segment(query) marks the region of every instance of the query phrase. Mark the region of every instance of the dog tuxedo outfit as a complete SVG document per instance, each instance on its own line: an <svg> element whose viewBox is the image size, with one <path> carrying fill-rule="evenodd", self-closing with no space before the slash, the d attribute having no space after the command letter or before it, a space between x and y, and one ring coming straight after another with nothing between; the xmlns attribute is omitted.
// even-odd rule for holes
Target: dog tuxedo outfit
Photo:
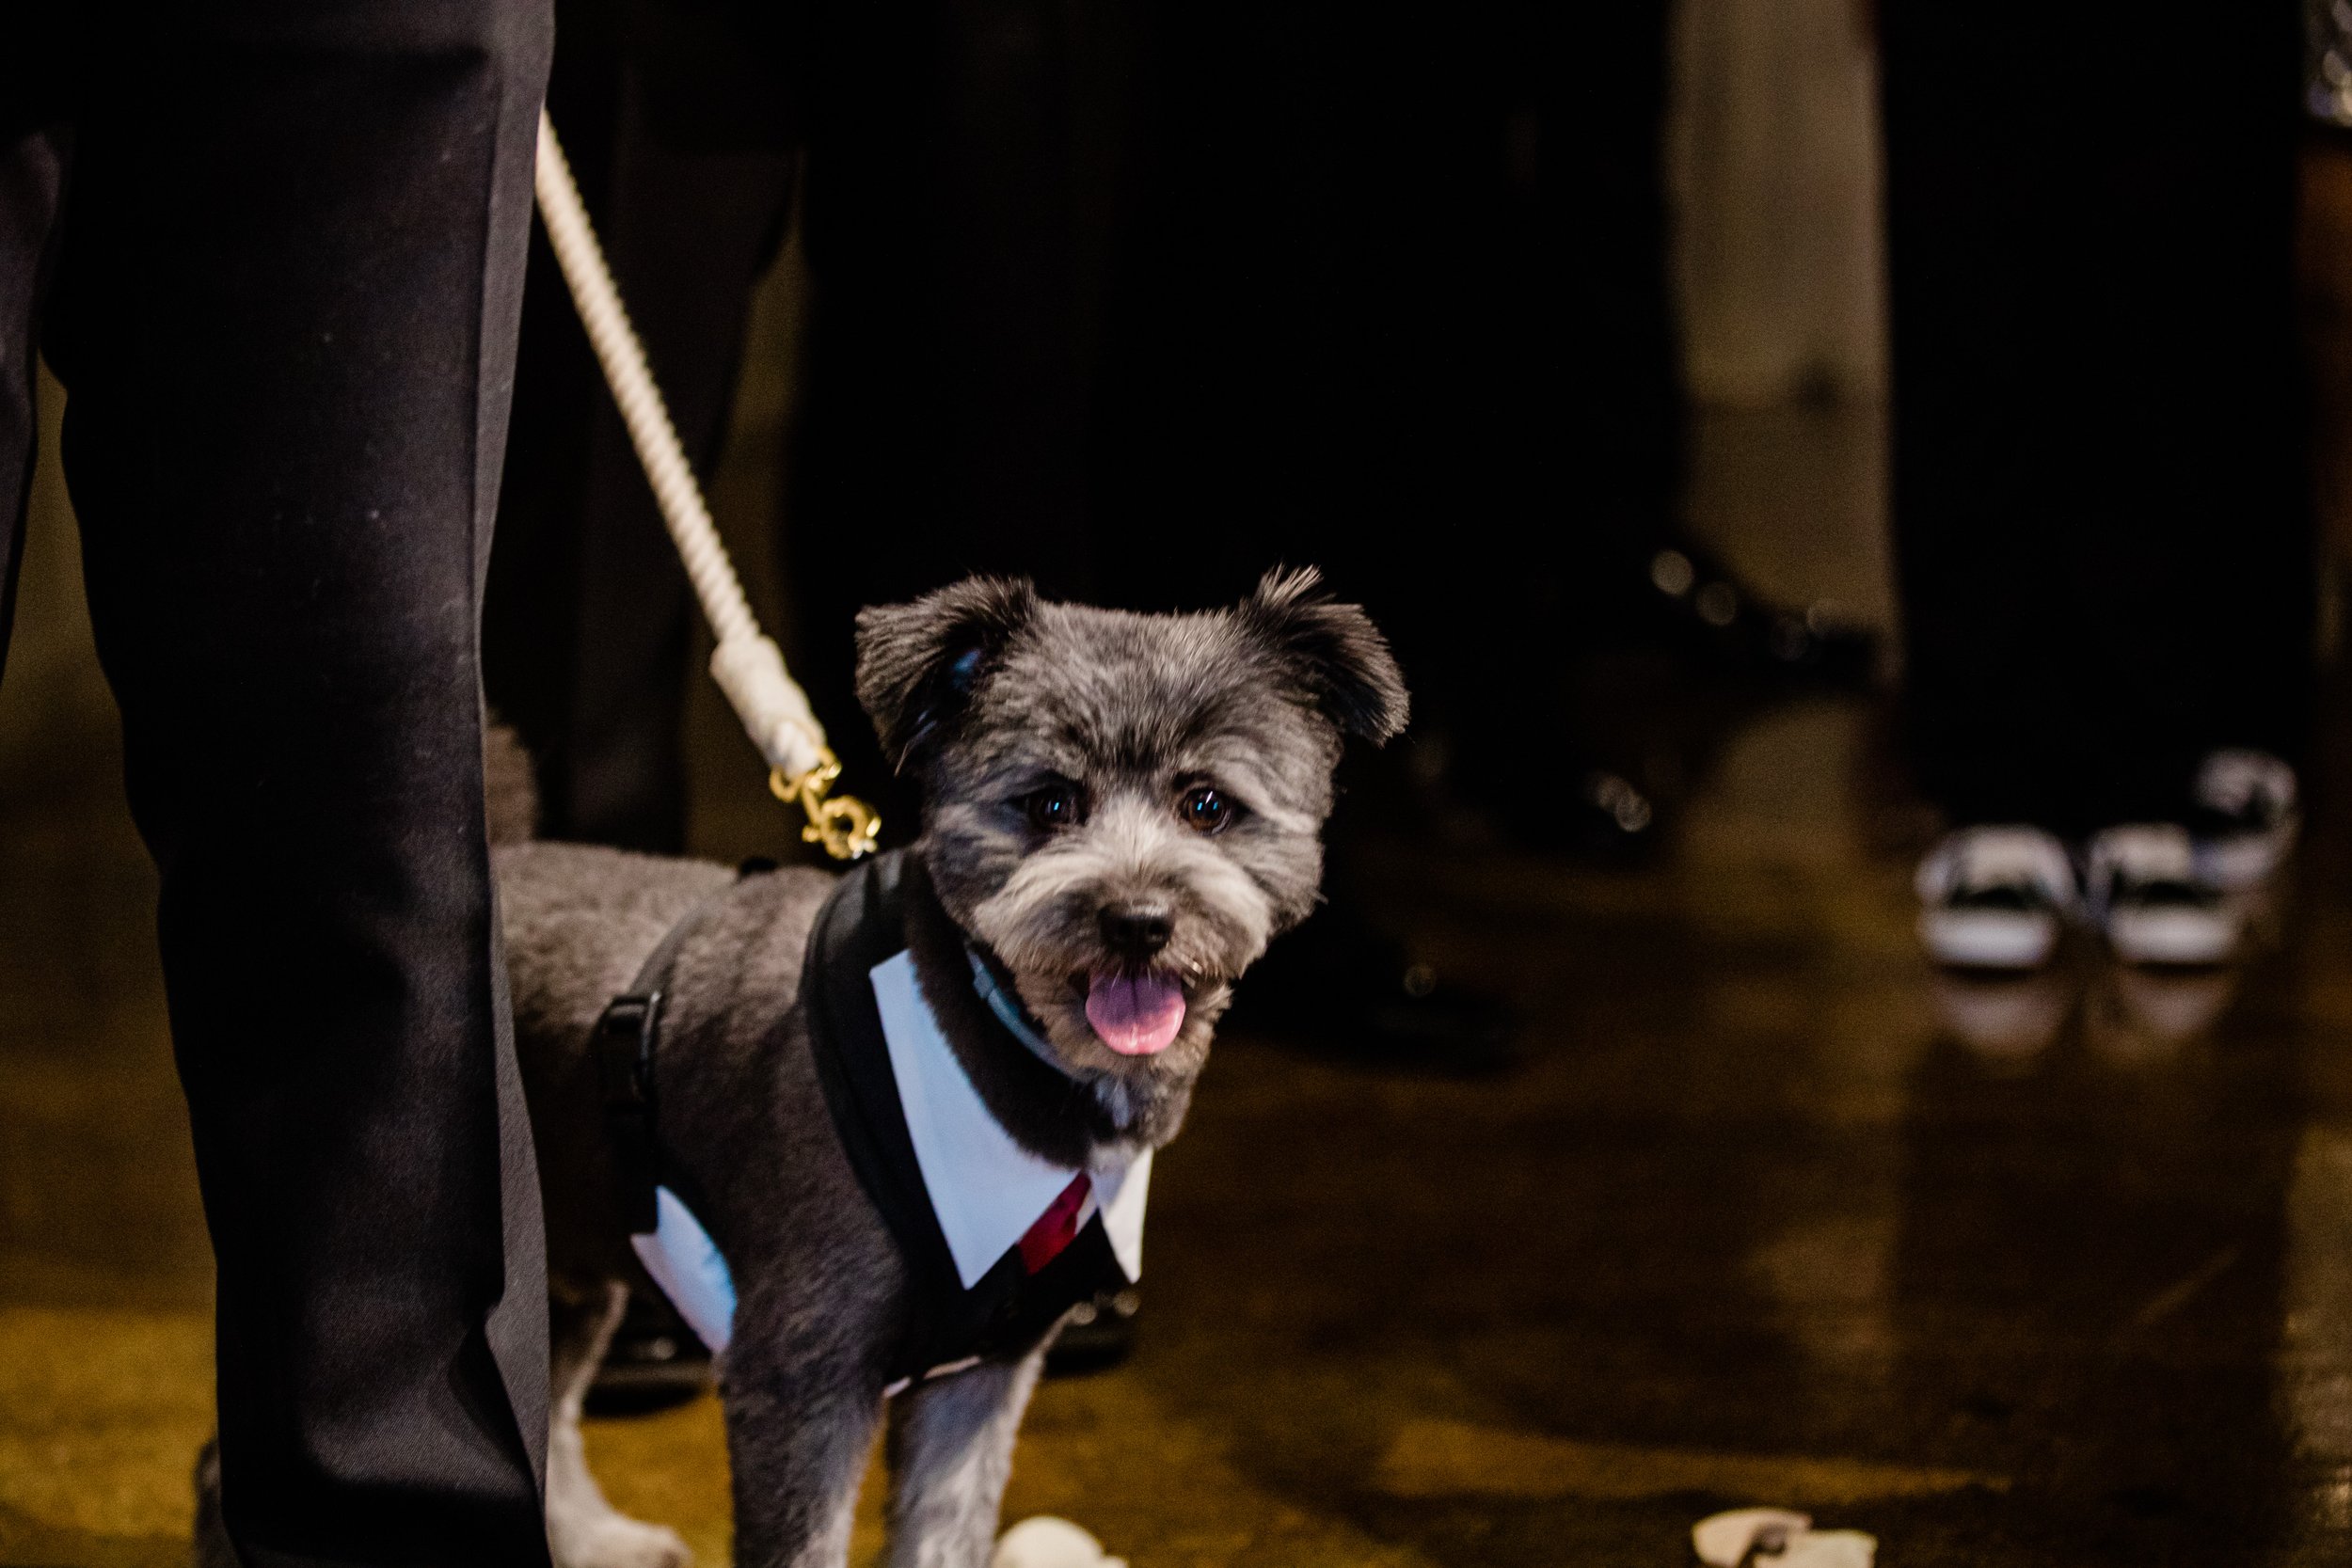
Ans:
<svg viewBox="0 0 2352 1568"><path fill-rule="evenodd" d="M886 1224L908 1272L912 1308L905 1337L892 1356L888 1392L989 1359L1024 1355L1073 1307L1138 1281L1151 1151L1121 1164L1079 1170L1047 1161L1019 1144L990 1110L919 987L904 925L904 851L890 851L849 870L818 914L803 975L811 1041L831 1122L861 1186ZM736 1296L725 1260L694 1214L693 1196L663 1153L656 1123L660 1003L674 957L710 903L679 921L596 1028L609 1126L627 1184L635 1248L647 1272L713 1352L729 1340ZM970 980L998 1037L982 1047L1022 1050L1060 1072L1037 1026L982 956L967 948Z"/></svg>

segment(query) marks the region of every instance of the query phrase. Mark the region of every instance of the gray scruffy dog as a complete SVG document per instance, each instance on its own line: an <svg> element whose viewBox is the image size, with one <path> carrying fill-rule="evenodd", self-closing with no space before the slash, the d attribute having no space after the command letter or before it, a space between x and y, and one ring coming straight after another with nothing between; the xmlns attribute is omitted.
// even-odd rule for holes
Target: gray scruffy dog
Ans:
<svg viewBox="0 0 2352 1568"><path fill-rule="evenodd" d="M1021 1147L1065 1168L1095 1170L1167 1143L1179 1130L1234 979L1318 900L1324 823L1344 736L1385 741L1404 727L1407 697L1386 644L1361 610L1320 597L1311 570L1271 575L1238 607L1203 614L1139 615L1041 600L1026 583L975 579L858 617L857 689L888 756L923 792L923 833L902 861L906 942L921 993L988 1111ZM891 1418L891 1563L900 1568L980 1568L989 1560L1016 1429L1051 1335L886 1398L886 1357L910 1314L910 1268L830 1119L801 972L834 877L808 868L741 878L717 864L527 841L496 851L516 1031L540 1158L554 1307L554 1406L548 1482L549 1536L559 1568L671 1568L688 1556L676 1535L613 1511L585 1466L580 1405L640 1267L629 1243L591 1032L672 930L693 913L669 969L660 1027L658 1114L663 1152L733 1269L738 1303L721 1377L733 1475L736 1561L747 1568L836 1568L845 1562L854 1498L878 1420ZM1025 1047L986 1022L968 952L1008 979L1041 1038ZM494 784L494 822L528 815Z"/></svg>

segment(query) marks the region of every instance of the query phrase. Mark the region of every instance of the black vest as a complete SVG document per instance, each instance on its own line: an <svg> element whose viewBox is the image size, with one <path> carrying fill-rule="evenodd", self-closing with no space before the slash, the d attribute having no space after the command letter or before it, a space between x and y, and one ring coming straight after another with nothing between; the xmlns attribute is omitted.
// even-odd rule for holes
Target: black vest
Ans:
<svg viewBox="0 0 2352 1568"><path fill-rule="evenodd" d="M817 916L803 971L802 992L814 1058L833 1128L862 1188L888 1227L907 1272L909 1318L904 1336L888 1359L888 1382L895 1385L984 1359L1019 1359L1070 1309L1131 1284L1112 1250L1099 1208L1068 1245L1033 1275L1013 1246L967 1290L932 1206L908 1128L872 983L871 970L909 947L904 916L905 850L894 850L861 863L845 874ZM651 958L629 994L614 1001L599 1026L611 1125L641 1231L652 1229L653 1187L668 1184L691 1209L695 1195L653 1132L660 1004L671 960L700 910L689 914ZM991 1016L1004 1050L1028 1051Z"/></svg>
<svg viewBox="0 0 2352 1568"><path fill-rule="evenodd" d="M882 1216L908 1269L911 1314L906 1337L893 1361L891 1378L912 1377L973 1358L1011 1359L1025 1354L1072 1307L1130 1284L1114 1255L1098 1211L1065 1249L1034 1275L1026 1273L1017 1248L1009 1249L972 1288L965 1289L934 1212L906 1124L871 979L872 968L909 947L903 911L904 850L894 850L862 863L846 874L819 913L811 936L802 987L816 1062L835 1132L864 1190ZM1007 1051L1028 1050L992 1020Z"/></svg>

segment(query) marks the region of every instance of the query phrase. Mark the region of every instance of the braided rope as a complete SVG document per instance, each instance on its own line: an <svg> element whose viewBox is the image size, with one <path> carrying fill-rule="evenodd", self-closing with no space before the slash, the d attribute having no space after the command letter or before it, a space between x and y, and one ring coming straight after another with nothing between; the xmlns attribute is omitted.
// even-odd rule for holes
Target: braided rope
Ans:
<svg viewBox="0 0 2352 1568"><path fill-rule="evenodd" d="M534 190L548 238L676 548L715 638L710 671L769 765L788 777L809 774L827 760L824 733L801 688L790 678L777 645L762 633L701 492L617 289L550 119L541 111Z"/></svg>

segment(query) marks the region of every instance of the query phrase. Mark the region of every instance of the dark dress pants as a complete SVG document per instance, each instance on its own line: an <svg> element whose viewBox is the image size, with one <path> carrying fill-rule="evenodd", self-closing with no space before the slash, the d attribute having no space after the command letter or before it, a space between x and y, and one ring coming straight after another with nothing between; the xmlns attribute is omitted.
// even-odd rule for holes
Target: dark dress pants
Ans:
<svg viewBox="0 0 2352 1568"><path fill-rule="evenodd" d="M484 630L485 674L493 708L522 736L538 771L544 831L550 836L676 854L685 843L685 774L681 737L693 606L689 586L545 236L533 227L509 451ZM793 80L798 10L784 3L738 11L685 0L564 0L548 105L623 296L691 462L708 483L728 423L754 284L777 253L792 209L801 119Z"/></svg>
<svg viewBox="0 0 2352 1568"><path fill-rule="evenodd" d="M1908 656L1908 724L1925 786L1961 822L2027 820L2065 833L2182 814L2196 757L2217 745L2254 745L2295 755L2310 677L2313 585L2305 423L2293 310L2292 233L2298 99L2296 8L2272 0L2171 0L2129 10L1979 0L1901 0L1883 7L1894 371L1894 515Z"/></svg>
<svg viewBox="0 0 2352 1568"><path fill-rule="evenodd" d="M1027 575L1057 595L1089 594L1092 539L1085 529L1087 304L1100 298L1109 202L1101 161L1118 93L1073 91L1073 78L1098 85L1120 49L1118 6L1089 21L1020 0L959 7L920 0L808 7L699 4L697 0L566 0L550 100L683 444L707 482L720 453L752 291L800 203L812 280L783 567L792 604L779 636L847 768L847 787L881 803L894 834L914 823L851 694L851 625L858 607L909 597L975 570ZM534 752L551 834L674 851L684 838L680 715L691 600L645 483L552 268L536 248L488 628L490 695Z"/></svg>
<svg viewBox="0 0 2352 1568"><path fill-rule="evenodd" d="M11 73L0 171L0 478L7 558L20 531L36 342L69 389L63 459L80 522L98 650L122 711L131 809L162 873L158 936L217 1272L217 1372L225 1522L245 1563L529 1564L547 1560L539 1496L547 1410L545 1262L532 1153L509 1034L483 814L477 614L502 450L548 22L535 0L263 3L83 10L34 69Z"/></svg>
<svg viewBox="0 0 2352 1568"><path fill-rule="evenodd" d="M1156 0L1074 10L1032 0L758 7L687 0L566 0L552 102L688 448L708 472L720 446L749 289L793 197L796 148L810 288L781 552L791 609L787 653L860 791L912 825L850 695L853 613L979 570L1033 577L1046 592L1154 610L1231 600L1277 562L1316 562L1391 629L1425 705L1480 745L1481 765L1555 784L1524 679L1496 680L1498 668L1550 679L1569 647L1600 641L1666 532L1682 444L1658 172L1668 8L1651 0L1584 17L1524 3L1384 5L1337 22L1283 0L1236 32ZM491 611L491 695L534 747L554 832L647 848L675 848L682 834L677 710L690 600L553 269L530 304Z"/></svg>

